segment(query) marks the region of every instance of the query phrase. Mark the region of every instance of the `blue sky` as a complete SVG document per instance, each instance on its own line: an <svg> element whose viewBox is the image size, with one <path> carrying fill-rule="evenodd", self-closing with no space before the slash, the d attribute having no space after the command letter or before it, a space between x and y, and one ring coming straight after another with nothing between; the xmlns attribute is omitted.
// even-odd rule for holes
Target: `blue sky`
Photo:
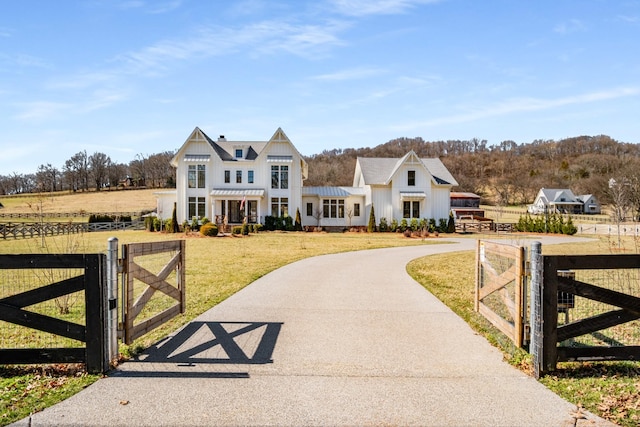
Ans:
<svg viewBox="0 0 640 427"><path fill-rule="evenodd" d="M49 163L61 169L65 161L79 151L107 153L114 161L127 163L137 157L179 148L197 125L212 137L224 134L229 140L268 140L280 126L304 156L319 153L324 149L372 147L398 137L419 137L429 140L485 138L492 145L508 139L520 143L582 135L606 134L622 142L640 143L640 1L612 0L227 0L25 0L1 2L0 30L0 175L35 172L39 165Z"/></svg>

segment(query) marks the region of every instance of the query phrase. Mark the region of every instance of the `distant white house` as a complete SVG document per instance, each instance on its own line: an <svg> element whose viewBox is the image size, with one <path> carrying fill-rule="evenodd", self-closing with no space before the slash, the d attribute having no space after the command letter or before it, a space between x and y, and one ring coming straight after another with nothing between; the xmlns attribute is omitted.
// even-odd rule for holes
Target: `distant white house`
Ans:
<svg viewBox="0 0 640 427"><path fill-rule="evenodd" d="M306 162L280 127L268 141L228 141L223 135L214 141L197 126L170 162L176 169L176 191L156 192L158 217L170 219L175 202L178 222L205 217L213 221L222 217L227 224L264 223L265 216L294 216L299 208L303 226L342 228L367 225L372 205L378 223L383 216L388 222L405 218L447 219L450 211L450 189L458 183L438 158L421 159L412 150L401 158L357 158L354 174L353 186L332 187L326 186L306 187L302 184L309 174Z"/></svg>
<svg viewBox="0 0 640 427"><path fill-rule="evenodd" d="M538 193L533 204L528 206L528 212L532 214L557 213L572 214L597 214L601 213L601 206L593 194L576 196L570 189L548 189L542 188Z"/></svg>

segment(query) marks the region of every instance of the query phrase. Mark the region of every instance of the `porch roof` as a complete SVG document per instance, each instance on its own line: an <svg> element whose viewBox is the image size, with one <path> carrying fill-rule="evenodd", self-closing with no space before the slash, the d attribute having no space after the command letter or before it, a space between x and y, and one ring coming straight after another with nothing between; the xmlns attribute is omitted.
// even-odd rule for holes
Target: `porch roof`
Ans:
<svg viewBox="0 0 640 427"><path fill-rule="evenodd" d="M265 189L213 189L210 194L211 196L222 197L264 197Z"/></svg>
<svg viewBox="0 0 640 427"><path fill-rule="evenodd" d="M405 200L412 199L425 199L427 195L423 192L400 192L400 195L401 199Z"/></svg>

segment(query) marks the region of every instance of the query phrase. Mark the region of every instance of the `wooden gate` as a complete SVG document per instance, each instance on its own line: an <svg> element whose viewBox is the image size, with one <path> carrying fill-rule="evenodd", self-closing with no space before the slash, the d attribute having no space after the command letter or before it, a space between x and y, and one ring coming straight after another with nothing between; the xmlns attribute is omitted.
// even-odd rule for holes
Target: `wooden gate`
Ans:
<svg viewBox="0 0 640 427"><path fill-rule="evenodd" d="M125 344L131 344L134 340L166 322L181 313L185 313L185 240L174 241L130 244L123 245L122 271L124 276L123 283L123 322L122 327Z"/></svg>
<svg viewBox="0 0 640 427"><path fill-rule="evenodd" d="M516 346L522 347L524 339L524 326L526 314L524 292L525 270L525 252L523 247L507 244L484 241L478 241L476 260L476 287L475 310L480 313L514 342Z"/></svg>
<svg viewBox="0 0 640 427"><path fill-rule="evenodd" d="M108 359L105 355L103 322L106 303L104 294L105 272L105 254L25 254L23 255L0 255L0 270L40 271L81 270L83 274L79 274L42 286L33 286L23 283L28 290L3 297L0 301L0 320L21 327L30 328L32 337L35 330L44 332L46 336L60 336L85 344L85 347L41 348L29 348L29 344L24 348L0 348L0 364L78 363L86 363L87 371L92 373L103 372L108 368ZM81 308L84 312L84 325L55 316L51 312L38 307L44 302L61 298L84 290L84 300ZM16 281L29 282L30 272ZM17 337L12 340L31 341L28 336L23 338ZM5 341L5 347L12 345L10 341ZM59 276L50 273L46 278ZM11 347L16 347L20 344L15 342ZM0 286L10 285L0 282ZM10 289L3 293L10 293Z"/></svg>
<svg viewBox="0 0 640 427"><path fill-rule="evenodd" d="M557 362L579 360L640 360L640 332L638 320L640 316L640 287L638 280L640 276L640 255L635 254L603 255L556 256L542 256L543 270L543 327L541 371L549 371L555 369ZM558 313L570 309L573 319L560 325ZM594 336L597 342L585 341L576 338ZM590 307L591 303L600 307Z"/></svg>

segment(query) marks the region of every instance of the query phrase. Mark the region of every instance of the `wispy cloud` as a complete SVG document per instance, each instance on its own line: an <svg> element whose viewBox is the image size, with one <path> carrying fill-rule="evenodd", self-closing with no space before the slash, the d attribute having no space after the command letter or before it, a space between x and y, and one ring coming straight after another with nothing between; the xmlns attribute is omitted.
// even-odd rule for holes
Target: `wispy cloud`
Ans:
<svg viewBox="0 0 640 427"><path fill-rule="evenodd" d="M149 2L142 0L128 0L117 4L117 7L122 10L126 10L139 9L150 14L161 14L173 11L182 5L182 0L160 1L155 1Z"/></svg>
<svg viewBox="0 0 640 427"><path fill-rule="evenodd" d="M383 15L398 14L405 13L409 11L413 8L420 5L439 2L442 0L330 0L330 2L338 13L349 16Z"/></svg>
<svg viewBox="0 0 640 427"><path fill-rule="evenodd" d="M123 55L120 59L126 64L125 72L154 74L167 69L173 62L224 55L241 49L259 55L287 52L298 56L312 58L316 55L325 53L328 48L342 44L337 34L345 28L343 23L335 22L313 25L299 25L273 21L266 21L239 28L205 27L198 30L193 36L183 39L165 40L140 50Z"/></svg>
<svg viewBox="0 0 640 427"><path fill-rule="evenodd" d="M570 20L559 24L554 27L554 32L561 34L568 34L578 32L587 31L587 26L581 20L575 19Z"/></svg>
<svg viewBox="0 0 640 427"><path fill-rule="evenodd" d="M467 113L457 114L397 126L399 128L420 128L465 123L493 117L505 116L516 113L527 112L543 111L571 105L590 103L640 95L640 87L621 87L612 89L553 99L527 98L517 98L506 100L502 102L482 108L474 109Z"/></svg>
<svg viewBox="0 0 640 427"><path fill-rule="evenodd" d="M363 79L382 74L386 73L387 71L383 69L379 68L366 68L357 68L341 70L333 73L319 75L310 77L312 80L329 81L335 81L358 80Z"/></svg>
<svg viewBox="0 0 640 427"><path fill-rule="evenodd" d="M630 16L632 15L618 15L617 18L620 22L621 21L629 23L636 23L640 22L640 17L636 15Z"/></svg>
<svg viewBox="0 0 640 427"><path fill-rule="evenodd" d="M59 102L41 101L33 101L35 102L22 103L17 106L22 109L22 112L14 116L15 119L22 121L36 121L58 117L69 111L72 107L72 104Z"/></svg>
<svg viewBox="0 0 640 427"><path fill-rule="evenodd" d="M20 54L8 55L0 53L0 64L7 65L13 67L24 67L47 68L51 66L45 61L41 59L31 55L24 54Z"/></svg>

